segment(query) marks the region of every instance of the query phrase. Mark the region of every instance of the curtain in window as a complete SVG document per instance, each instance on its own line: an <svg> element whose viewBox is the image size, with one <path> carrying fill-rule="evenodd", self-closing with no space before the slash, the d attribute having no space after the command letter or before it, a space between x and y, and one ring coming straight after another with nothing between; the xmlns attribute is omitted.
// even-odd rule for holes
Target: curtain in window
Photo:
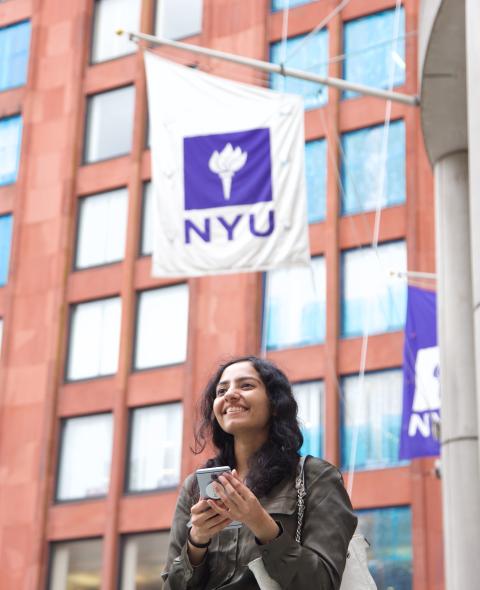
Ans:
<svg viewBox="0 0 480 590"><path fill-rule="evenodd" d="M346 56L344 63L344 77L347 81L379 88L389 88L393 69L393 86L399 86L405 82L405 39L400 37L405 36L405 16L403 7L399 9L398 35L396 35L395 10L389 10L350 21L345 24L344 31L344 52ZM343 95L347 98L358 95L354 92L348 91Z"/></svg>
<svg viewBox="0 0 480 590"><path fill-rule="evenodd" d="M191 36L200 33L202 28L203 0L157 0L156 23L155 31L158 36L173 39L179 39Z"/></svg>
<svg viewBox="0 0 480 590"><path fill-rule="evenodd" d="M287 40L286 45L286 66L307 71L311 73L327 76L328 69L327 65L328 55L328 33L325 29L311 36L304 44L305 35L294 37ZM279 74L271 74L271 88L283 92L297 94L304 97L305 109L317 108L328 101L328 90L325 86L291 77L284 77ZM282 41L271 44L270 58L272 63L280 64L284 59ZM301 48L297 51L301 43Z"/></svg>
<svg viewBox="0 0 480 590"><path fill-rule="evenodd" d="M8 280L9 264L10 260L11 244L13 221L13 215L5 215L0 217L0 286L6 285Z"/></svg>
<svg viewBox="0 0 480 590"><path fill-rule="evenodd" d="M112 450L112 414L98 414L96 415L84 416L65 420L61 443L61 447L57 494L57 500L66 500L79 499L94 496L106 495L108 491Z"/></svg>
<svg viewBox="0 0 480 590"><path fill-rule="evenodd" d="M372 334L398 330L404 326L406 313L406 286L404 282L389 276L389 270L406 271L406 242L400 241L380 245L376 251L372 248L363 248L343 253L343 294L342 335L347 337L354 336L360 336L366 332Z"/></svg>
<svg viewBox="0 0 480 590"><path fill-rule="evenodd" d="M77 248L76 264L77 268L83 268L105 264L121 260L124 256L127 220L128 198L127 188L123 188L105 193L84 198L80 200Z"/></svg>
<svg viewBox="0 0 480 590"><path fill-rule="evenodd" d="M0 119L0 186L15 183L17 179L20 155L22 128L22 120L21 116L15 116L2 119Z"/></svg>
<svg viewBox="0 0 480 590"><path fill-rule="evenodd" d="M129 491L143 491L178 485L180 477L183 414L181 404L175 403L147 407L134 410L133 414L132 435L129 472Z"/></svg>
<svg viewBox="0 0 480 590"><path fill-rule="evenodd" d="M366 128L343 134L342 143L344 154L344 159L342 163L342 183L343 187L342 210L343 214L352 214L364 211L375 210L379 203L381 207L397 205L405 202L406 189L405 132L405 125L403 119L391 123L388 132L388 137L386 158L383 157L384 125Z"/></svg>
<svg viewBox="0 0 480 590"><path fill-rule="evenodd" d="M21 86L26 83L28 66L31 26L30 21L26 21L9 26L0 29L0 92L4 90Z"/></svg>
<svg viewBox="0 0 480 590"><path fill-rule="evenodd" d="M120 28L126 31L136 31L140 30L140 16L141 0L96 0L95 5L92 50L91 57L91 61L95 63L107 60L128 54L136 51L136 44L129 40L127 36L114 35L114 29Z"/></svg>
<svg viewBox="0 0 480 590"><path fill-rule="evenodd" d="M169 534L165 532L129 535L124 540L122 558L121 590L161 590L163 587L163 581L161 575L165 567L167 556Z"/></svg>
<svg viewBox="0 0 480 590"><path fill-rule="evenodd" d="M145 291L140 294L138 310L135 361L135 369L141 369L184 362L186 358L187 348L188 318L188 309L189 293L187 284L183 284L170 287Z"/></svg>
<svg viewBox="0 0 480 590"><path fill-rule="evenodd" d="M402 370L388 370L379 372L366 374L363 381L363 390L360 376L352 376L342 379L343 400L342 431L342 466L350 467L350 454L356 429L358 433L355 464L355 469L381 468L398 465L402 404Z"/></svg>
<svg viewBox="0 0 480 590"><path fill-rule="evenodd" d="M266 274L266 289L264 331L267 349L275 349L311 345L323 342L325 337L326 323L325 310L326 288L325 262L323 257L314 257L310 268L304 268L298 267L271 271Z"/></svg>
<svg viewBox="0 0 480 590"><path fill-rule="evenodd" d="M88 100L86 131L85 162L88 163L128 154L131 150L133 127L134 103L135 94L134 85L121 88L91 96Z"/></svg>
<svg viewBox="0 0 480 590"><path fill-rule="evenodd" d="M325 139L306 142L305 154L306 180L307 182L307 203L308 219L309 223L317 222L325 219L326 211L327 171L327 143Z"/></svg>
<svg viewBox="0 0 480 590"><path fill-rule="evenodd" d="M368 550L369 568L377 584L378 590L412 590L412 566L411 511L410 507L394 507L370 510L362 510L357 512L359 520L358 527L371 544Z"/></svg>
<svg viewBox="0 0 480 590"><path fill-rule="evenodd" d="M73 309L71 325L68 373L68 379L73 380L82 379L114 374L117 370L120 335L121 313L121 299L117 297L76 305Z"/></svg>
<svg viewBox="0 0 480 590"><path fill-rule="evenodd" d="M301 455L310 455L318 457L323 457L324 441L324 385L323 381L317 381L313 382L293 384L293 389L294 395L298 405L298 418L304 439L304 443L301 450Z"/></svg>

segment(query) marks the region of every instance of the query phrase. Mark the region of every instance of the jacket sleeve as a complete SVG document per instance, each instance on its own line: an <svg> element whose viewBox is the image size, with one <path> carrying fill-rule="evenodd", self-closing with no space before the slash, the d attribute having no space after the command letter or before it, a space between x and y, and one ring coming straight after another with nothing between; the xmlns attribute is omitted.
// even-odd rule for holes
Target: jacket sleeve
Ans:
<svg viewBox="0 0 480 590"><path fill-rule="evenodd" d="M271 577L277 581L282 588L294 588L298 590L310 590L314 587L320 590L338 590L345 565L348 545L356 527L357 519L353 512L349 497L344 487L342 477L339 471L333 465L329 465L319 473L315 465L316 474L310 479L307 471L307 493L302 534L302 545L298 544L293 537L284 531L275 540L259 547L267 571Z"/></svg>
<svg viewBox="0 0 480 590"><path fill-rule="evenodd" d="M165 583L164 590L202 590L204 587L209 575L208 562L208 550L202 563L197 566L193 566L188 558L187 545L187 524L190 518L190 510L194 502L188 491L190 478L187 478L181 490L176 507L169 539L169 545L165 570L162 576Z"/></svg>

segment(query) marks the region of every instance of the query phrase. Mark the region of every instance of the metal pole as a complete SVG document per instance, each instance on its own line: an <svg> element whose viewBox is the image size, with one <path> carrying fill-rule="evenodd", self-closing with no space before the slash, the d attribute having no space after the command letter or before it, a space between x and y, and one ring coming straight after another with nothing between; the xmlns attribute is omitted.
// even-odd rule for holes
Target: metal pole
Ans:
<svg viewBox="0 0 480 590"><path fill-rule="evenodd" d="M129 40L141 40L158 45L163 45L197 54L220 59L241 65L252 67L265 72L278 74L337 88L346 91L350 91L412 106L419 106L419 97L378 89L336 78L322 76L264 61L228 53L221 51L157 37L142 33L127 32ZM120 29L116 33L121 35L126 32Z"/></svg>

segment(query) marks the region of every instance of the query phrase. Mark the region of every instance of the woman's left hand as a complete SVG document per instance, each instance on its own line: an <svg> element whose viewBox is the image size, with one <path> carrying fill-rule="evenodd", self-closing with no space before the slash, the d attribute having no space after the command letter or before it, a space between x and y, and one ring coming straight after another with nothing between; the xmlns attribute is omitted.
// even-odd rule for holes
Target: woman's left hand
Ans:
<svg viewBox="0 0 480 590"><path fill-rule="evenodd" d="M238 520L247 526L253 533L261 543L266 543L272 540L278 536L280 530L278 525L263 507L255 495L239 478L235 469L233 472L222 474L218 479L215 489L222 502L212 500L208 500L208 504L214 511L223 516L232 520Z"/></svg>

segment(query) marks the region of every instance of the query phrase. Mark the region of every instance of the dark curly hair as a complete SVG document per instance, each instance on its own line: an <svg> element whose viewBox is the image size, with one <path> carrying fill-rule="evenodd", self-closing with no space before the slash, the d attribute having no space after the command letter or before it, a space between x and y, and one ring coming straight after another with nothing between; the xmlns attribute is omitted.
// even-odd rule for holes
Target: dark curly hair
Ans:
<svg viewBox="0 0 480 590"><path fill-rule="evenodd" d="M208 460L204 467L228 465L232 468L236 467L234 448L234 437L220 428L213 412L213 404L216 397L216 388L224 371L228 366L241 362L250 362L259 375L265 387L270 403L271 413L268 438L261 448L250 458L247 482L250 489L259 497L267 495L275 485L285 478L295 476L299 455L299 451L303 443L303 437L297 419L298 406L292 392L291 384L286 376L275 364L270 361L253 356L245 356L232 359L221 365L211 378L204 391L200 404L201 419L195 434L195 454L202 452L210 439L218 452L214 458Z"/></svg>

